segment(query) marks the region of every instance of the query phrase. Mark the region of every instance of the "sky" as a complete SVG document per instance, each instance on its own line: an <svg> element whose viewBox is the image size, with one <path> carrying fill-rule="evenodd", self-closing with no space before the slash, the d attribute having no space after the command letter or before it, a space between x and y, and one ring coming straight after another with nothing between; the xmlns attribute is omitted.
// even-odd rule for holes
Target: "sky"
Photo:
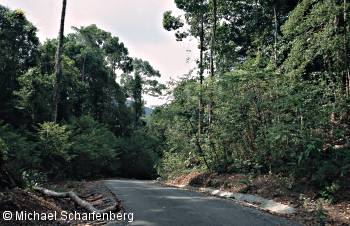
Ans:
<svg viewBox="0 0 350 226"><path fill-rule="evenodd" d="M162 76L161 80L164 84L172 79L177 79L191 70L194 66L197 53L195 40L188 40L181 42L175 41L174 33L164 30L162 26L162 16L165 10L171 10L175 13L182 13L176 7L173 0L68 0L65 29L66 34L72 31L71 26L77 27L95 24L100 28L112 33L114 36L118 36L128 49L131 56L141 58L150 62L153 67L161 72ZM0 4L8 7L12 9L21 9L25 12L26 16L38 29L38 35L41 41L43 41L48 38L56 38L58 34L62 1L58 0L0 0ZM147 106L152 106L159 105L165 102L165 98L153 98L146 95L145 100Z"/></svg>

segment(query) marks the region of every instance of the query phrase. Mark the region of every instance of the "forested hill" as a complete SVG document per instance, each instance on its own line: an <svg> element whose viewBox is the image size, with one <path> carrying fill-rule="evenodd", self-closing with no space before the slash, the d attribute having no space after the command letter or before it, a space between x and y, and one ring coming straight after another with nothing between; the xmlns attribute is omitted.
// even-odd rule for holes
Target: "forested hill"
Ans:
<svg viewBox="0 0 350 226"><path fill-rule="evenodd" d="M181 41L185 39L197 40L199 49L195 68L184 78L178 80L167 87L159 82L160 73L147 61L129 56L128 49L117 37L95 25L77 27L69 34L64 33L65 0L63 2L60 34L57 39L49 39L41 43L37 37L37 30L21 11L0 7L0 188L24 187L42 181L111 177L117 176L141 178L154 178L159 175L165 178L171 178L194 171L199 172L243 174L252 177L263 175L277 175L284 179L290 188L310 186L317 192L315 196L335 200L340 191L350 191L350 46L349 3L345 0L276 0L272 1L194 0L175 0L179 15L167 10L163 18L164 29L175 34L176 40ZM155 109L150 116L145 117L143 95L161 95L165 88L171 99L168 103Z"/></svg>

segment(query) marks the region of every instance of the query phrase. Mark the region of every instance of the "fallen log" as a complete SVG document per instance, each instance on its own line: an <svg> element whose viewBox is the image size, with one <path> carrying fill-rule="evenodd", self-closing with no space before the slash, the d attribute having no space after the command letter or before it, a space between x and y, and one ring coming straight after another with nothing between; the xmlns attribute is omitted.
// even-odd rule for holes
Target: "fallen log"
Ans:
<svg viewBox="0 0 350 226"><path fill-rule="evenodd" d="M104 213L112 211L117 209L117 204L115 204L111 206L104 209L100 210L94 207L93 205L86 201L82 199L75 193L71 191L67 192L57 192L40 187L34 187L34 190L39 192L47 196L61 198L69 198L77 204L87 210L92 213Z"/></svg>

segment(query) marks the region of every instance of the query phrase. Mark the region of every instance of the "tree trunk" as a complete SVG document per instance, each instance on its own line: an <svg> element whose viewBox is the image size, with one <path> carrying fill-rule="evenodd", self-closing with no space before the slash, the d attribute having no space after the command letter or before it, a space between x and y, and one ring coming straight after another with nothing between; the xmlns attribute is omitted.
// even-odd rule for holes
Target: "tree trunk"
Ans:
<svg viewBox="0 0 350 226"><path fill-rule="evenodd" d="M277 15L276 6L274 3L273 7L274 15L274 64L276 68L277 66L277 46L278 30L278 24Z"/></svg>
<svg viewBox="0 0 350 226"><path fill-rule="evenodd" d="M211 85L214 80L215 74L214 56L215 54L216 33L217 23L217 0L213 0L212 21L211 43L210 52L210 77ZM213 107L214 103L213 98L213 92L210 86L209 94L208 113L208 137L209 145L211 152L215 153L215 155L217 159L219 162L219 158L217 153L215 149L214 143L212 141L212 134L213 112Z"/></svg>
<svg viewBox="0 0 350 226"><path fill-rule="evenodd" d="M212 18L213 22L212 27L211 41L210 56L210 78L212 81L215 75L214 57L215 51L216 34L217 20L217 0L213 0L213 7ZM210 100L208 106L208 125L210 129L210 127L212 123L213 117L213 106L212 93L210 90Z"/></svg>
<svg viewBox="0 0 350 226"><path fill-rule="evenodd" d="M347 0L344 0L343 4L344 4L343 10L344 28L344 55L345 73L344 71L345 84L345 88L347 97L349 97L350 95L350 74L348 58L348 49L347 51L348 40L349 30L347 22Z"/></svg>
<svg viewBox="0 0 350 226"><path fill-rule="evenodd" d="M203 58L204 50L204 13L202 8L201 11L201 18L200 37L200 51L199 74L200 90L199 94L198 113L198 137L200 140L203 129L203 90L204 70ZM203 7L203 0L201 6Z"/></svg>
<svg viewBox="0 0 350 226"><path fill-rule="evenodd" d="M64 33L64 29L66 10L67 0L63 0L61 18L59 34L58 41L58 45L56 53L55 66L55 80L53 94L53 104L52 117L52 121L57 122L58 108L58 107L60 100L60 87L62 78L62 64L61 66L62 58Z"/></svg>
<svg viewBox="0 0 350 226"><path fill-rule="evenodd" d="M72 191L68 192L57 192L53 191L43 188L39 187L35 187L34 190L39 192L43 194L51 197L64 198L69 198L73 201L78 205L92 213L105 213L113 211L117 209L117 204L114 204L114 205L101 210L95 208L93 205L86 201L81 199L80 197L73 192Z"/></svg>
<svg viewBox="0 0 350 226"><path fill-rule="evenodd" d="M136 73L134 79L133 91L134 107L135 120L134 125L135 129L139 127L140 125L140 118L142 117L143 113L142 93L143 88L142 85L142 79L140 75Z"/></svg>
<svg viewBox="0 0 350 226"><path fill-rule="evenodd" d="M83 100L82 95L80 95L79 94L77 103L76 107L75 112L76 117L81 117L84 111L83 106L84 101ZM84 54L82 67L81 74L81 78L80 78L82 83L84 83L85 77L86 54Z"/></svg>
<svg viewBox="0 0 350 226"><path fill-rule="evenodd" d="M194 133L195 139L195 144L197 148L197 151L201 157L202 157L205 164L207 168L207 169L211 171L211 168L206 158L206 156L200 142L200 138L195 134ZM195 128L191 121L189 119L189 124L190 124L192 131Z"/></svg>

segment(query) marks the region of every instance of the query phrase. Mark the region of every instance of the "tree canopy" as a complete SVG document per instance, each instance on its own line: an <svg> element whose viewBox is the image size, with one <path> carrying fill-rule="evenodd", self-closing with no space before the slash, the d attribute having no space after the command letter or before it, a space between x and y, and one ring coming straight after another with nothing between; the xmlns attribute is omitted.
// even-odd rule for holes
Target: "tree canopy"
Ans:
<svg viewBox="0 0 350 226"><path fill-rule="evenodd" d="M164 12L163 27L166 31L174 33L177 42L189 38L197 40L199 52L196 68L187 75L166 86L160 82L160 72L146 60L130 56L127 48L117 36L94 25L73 28L73 32L57 39L49 39L41 44L36 35L37 30L26 18L22 11L0 7L0 171L2 175L0 182L8 187L14 184L24 184L23 175L42 175L49 179L84 178L120 176L144 178L154 178L159 175L169 177L194 170L222 173L267 174L277 174L299 181L304 181L318 188L321 196L330 196L338 189L347 189L350 173L350 72L349 5L348 1L320 0L271 0L265 1L249 0L243 1L221 0L174 0L180 14L169 11ZM144 115L144 95L161 96L166 88L170 100L165 104L156 108L151 115ZM60 52L60 78L57 77L57 52ZM56 104L58 118L53 119Z"/></svg>

